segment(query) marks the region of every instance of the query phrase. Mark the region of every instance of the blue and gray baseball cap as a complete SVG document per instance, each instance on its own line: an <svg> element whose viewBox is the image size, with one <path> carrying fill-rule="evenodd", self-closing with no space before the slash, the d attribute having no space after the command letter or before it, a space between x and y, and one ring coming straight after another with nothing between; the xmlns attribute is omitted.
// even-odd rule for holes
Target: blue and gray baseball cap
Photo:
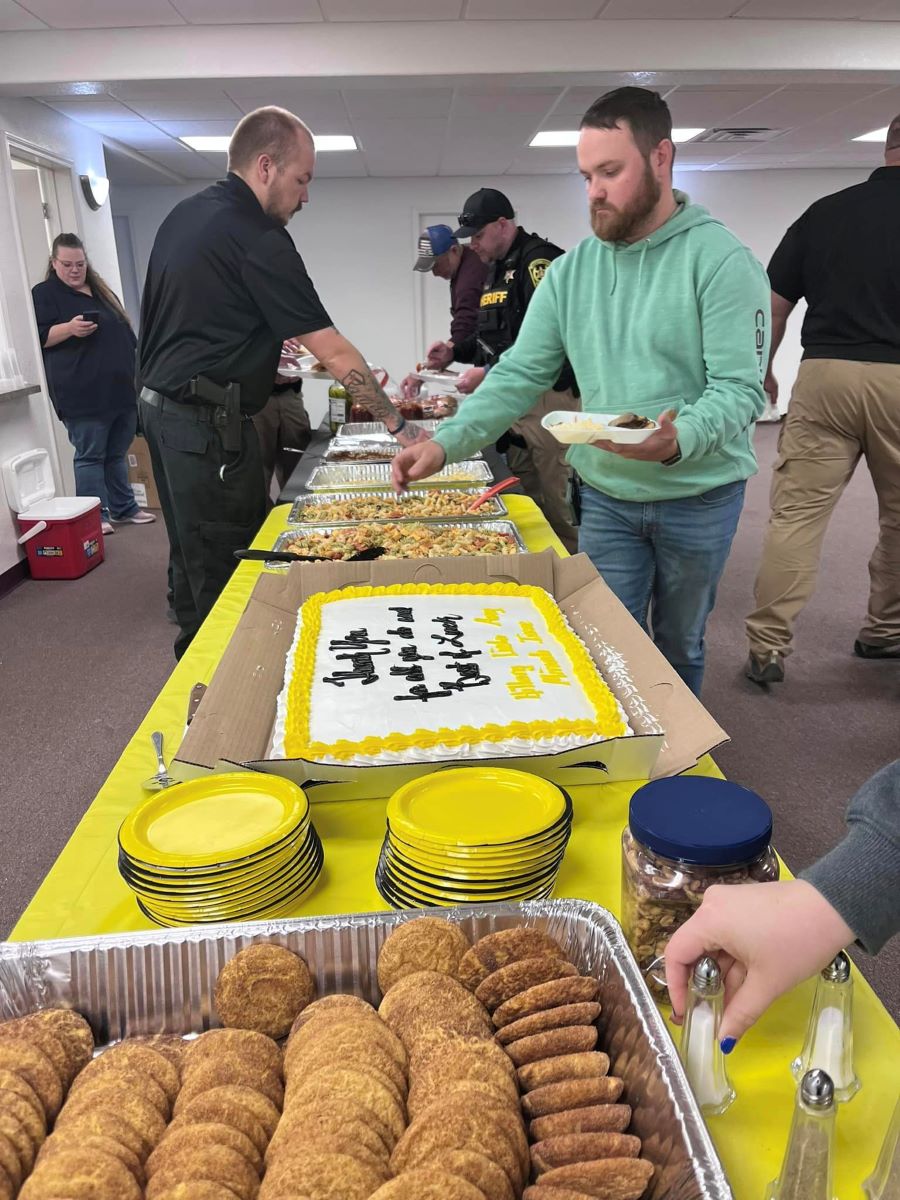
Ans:
<svg viewBox="0 0 900 1200"><path fill-rule="evenodd" d="M449 226L442 224L427 227L419 238L417 243L418 257L414 265L414 271L427 272L433 268L436 259L458 243Z"/></svg>

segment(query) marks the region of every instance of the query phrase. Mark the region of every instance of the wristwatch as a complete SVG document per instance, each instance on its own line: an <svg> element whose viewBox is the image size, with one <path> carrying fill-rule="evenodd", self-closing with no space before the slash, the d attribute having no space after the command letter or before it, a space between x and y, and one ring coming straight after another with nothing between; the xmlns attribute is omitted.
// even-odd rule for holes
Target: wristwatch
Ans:
<svg viewBox="0 0 900 1200"><path fill-rule="evenodd" d="M682 456L680 447L676 446L676 450L674 454L667 459L661 461L661 465L665 467L673 466L682 461Z"/></svg>

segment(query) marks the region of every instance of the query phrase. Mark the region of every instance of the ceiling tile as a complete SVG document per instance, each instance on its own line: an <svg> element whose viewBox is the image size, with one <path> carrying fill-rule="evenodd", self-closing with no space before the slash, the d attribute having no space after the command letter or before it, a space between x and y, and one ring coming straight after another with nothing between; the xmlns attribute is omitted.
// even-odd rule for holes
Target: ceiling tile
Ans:
<svg viewBox="0 0 900 1200"><path fill-rule="evenodd" d="M536 121L543 117L557 102L562 94L560 88L518 88L512 89L497 86L487 89L457 89L453 104L453 116L495 117L500 115L526 116Z"/></svg>
<svg viewBox="0 0 900 1200"><path fill-rule="evenodd" d="M43 29L47 27L45 23L24 9L12 0L0 0L0 31L7 32Z"/></svg>
<svg viewBox="0 0 900 1200"><path fill-rule="evenodd" d="M112 97L76 99L55 97L44 102L62 114L85 124L93 124L97 122L109 123L118 121L133 122L138 119L135 112Z"/></svg>
<svg viewBox="0 0 900 1200"><path fill-rule="evenodd" d="M315 205L317 201L315 179L366 177L368 173L365 162L360 154L338 152L318 156L314 180L311 186L311 198L309 203Z"/></svg>
<svg viewBox="0 0 900 1200"><path fill-rule="evenodd" d="M160 129L176 138L189 135L204 136L230 136L234 130L237 120L192 120L187 118L182 120L157 122Z"/></svg>
<svg viewBox="0 0 900 1200"><path fill-rule="evenodd" d="M685 19L717 19L731 16L740 5L741 0L611 0L601 13L603 19L646 19L650 18Z"/></svg>
<svg viewBox="0 0 900 1200"><path fill-rule="evenodd" d="M133 100L129 103L131 109L147 120L159 121L227 119L237 122L242 115L242 110L222 92L218 97L198 98L187 100Z"/></svg>
<svg viewBox="0 0 900 1200"><path fill-rule="evenodd" d="M168 0L141 0L123 4L121 0L28 0L29 11L53 28L70 29L141 27L168 25L184 25L185 21Z"/></svg>
<svg viewBox="0 0 900 1200"><path fill-rule="evenodd" d="M393 119L413 114L418 118L429 118L446 117L449 113L454 92L449 88L402 88L364 89L348 87L342 89L347 108L353 120L383 117Z"/></svg>
<svg viewBox="0 0 900 1200"><path fill-rule="evenodd" d="M255 0L249 5L246 0L175 0L178 10L189 23L197 24L276 23L321 22L323 17L317 0Z"/></svg>
<svg viewBox="0 0 900 1200"><path fill-rule="evenodd" d="M446 121L436 118L408 118L393 120L360 120L355 123L368 172L372 176L409 175L436 175L445 136Z"/></svg>
<svg viewBox="0 0 900 1200"><path fill-rule="evenodd" d="M465 18L470 20L489 19L541 19L556 20L579 19L592 19L603 6L603 0L554 0L553 5L548 5L545 0L468 0L465 10Z"/></svg>
<svg viewBox="0 0 900 1200"><path fill-rule="evenodd" d="M183 99L195 99L221 96L225 85L224 81L213 79L190 78L173 80L144 79L124 81L111 81L106 85L108 91L128 104L133 100L151 100L171 101Z"/></svg>
<svg viewBox="0 0 900 1200"><path fill-rule="evenodd" d="M675 126L681 126L709 128L728 124L748 107L763 100L775 90L774 85L765 84L757 86L747 85L742 86L694 85L679 87L666 98Z"/></svg>
<svg viewBox="0 0 900 1200"><path fill-rule="evenodd" d="M539 151L530 149L512 159L506 171L510 175L567 174L576 174L578 170L573 148L558 149L548 149ZM510 198L515 205L515 197L511 195Z"/></svg>
<svg viewBox="0 0 900 1200"><path fill-rule="evenodd" d="M133 148L140 149L147 147L174 147L178 144L167 134L148 122L135 121L131 122L122 122L98 123L91 127L98 133L105 137L112 138Z"/></svg>
<svg viewBox="0 0 900 1200"><path fill-rule="evenodd" d="M433 20L455 21L460 17L464 0L320 0L320 5L326 20L361 22L388 20L412 21Z"/></svg>
<svg viewBox="0 0 900 1200"><path fill-rule="evenodd" d="M742 125L785 129L793 128L839 110L871 96L876 89L866 84L832 84L824 86L813 86L791 85L740 111L740 121Z"/></svg>
<svg viewBox="0 0 900 1200"><path fill-rule="evenodd" d="M871 0L747 0L735 14L742 18L806 19L834 20L857 19L863 15L866 10L872 8Z"/></svg>

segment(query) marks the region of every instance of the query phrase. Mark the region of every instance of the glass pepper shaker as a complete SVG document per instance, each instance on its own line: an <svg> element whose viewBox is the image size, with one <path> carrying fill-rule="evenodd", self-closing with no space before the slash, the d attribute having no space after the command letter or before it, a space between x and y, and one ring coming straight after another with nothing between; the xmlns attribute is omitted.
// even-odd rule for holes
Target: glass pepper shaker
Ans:
<svg viewBox="0 0 900 1200"><path fill-rule="evenodd" d="M721 1050L719 1033L724 1005L724 989L719 965L713 957L705 956L695 964L689 986L681 1044L681 1055L688 1078L702 1111L708 1115L720 1115L728 1109L735 1098L735 1092L728 1077L724 1056Z"/></svg>
<svg viewBox="0 0 900 1200"><path fill-rule="evenodd" d="M814 1001L802 1052L791 1064L792 1072L798 1081L811 1069L820 1068L828 1074L833 1083L835 1100L841 1103L850 1100L861 1086L853 1065L853 984L850 960L842 950L821 973L817 981Z"/></svg>
<svg viewBox="0 0 900 1200"><path fill-rule="evenodd" d="M863 1183L863 1188L868 1200L900 1200L900 1096L899 1095L874 1172Z"/></svg>
<svg viewBox="0 0 900 1200"><path fill-rule="evenodd" d="M820 1069L813 1069L805 1074L798 1089L791 1129L779 1178L771 1183L767 1189L766 1200L833 1200L832 1181L836 1106L832 1081L826 1072Z"/></svg>

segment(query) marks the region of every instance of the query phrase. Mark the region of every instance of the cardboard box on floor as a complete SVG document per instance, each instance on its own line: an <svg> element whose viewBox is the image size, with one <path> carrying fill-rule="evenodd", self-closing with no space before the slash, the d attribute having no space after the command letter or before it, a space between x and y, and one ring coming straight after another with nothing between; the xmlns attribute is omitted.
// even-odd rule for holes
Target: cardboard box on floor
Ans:
<svg viewBox="0 0 900 1200"><path fill-rule="evenodd" d="M147 440L139 436L134 439L126 455L129 482L135 495L135 499L139 507L157 509L161 506L154 479Z"/></svg>
<svg viewBox="0 0 900 1200"><path fill-rule="evenodd" d="M512 582L539 586L551 593L589 651L625 710L634 734L551 755L478 760L478 765L496 765L531 771L563 785L652 778L679 773L695 765L701 756L728 739L599 576L586 554L564 559L549 551L539 555L442 558L427 561L381 560L365 563L293 564L286 573L265 573L258 581L170 769L181 778L240 767L283 775L301 784L316 781L309 799L322 800L387 796L407 780L453 763L366 767L335 766L296 759L274 759L269 756L278 694L283 686L284 661L292 643L297 610L311 594L351 585L383 586L401 583L467 583Z"/></svg>

